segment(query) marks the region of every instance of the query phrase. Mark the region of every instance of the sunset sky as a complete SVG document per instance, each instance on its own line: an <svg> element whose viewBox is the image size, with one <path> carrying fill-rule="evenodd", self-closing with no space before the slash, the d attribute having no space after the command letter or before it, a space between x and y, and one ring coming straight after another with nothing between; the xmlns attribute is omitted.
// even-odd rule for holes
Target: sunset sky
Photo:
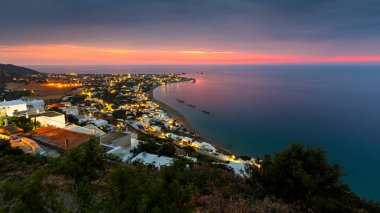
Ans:
<svg viewBox="0 0 380 213"><path fill-rule="evenodd" d="M169 64L194 63L251 63L342 62L380 62L380 1L376 0L2 0L0 14L0 63L11 63L23 65L46 64Z"/></svg>

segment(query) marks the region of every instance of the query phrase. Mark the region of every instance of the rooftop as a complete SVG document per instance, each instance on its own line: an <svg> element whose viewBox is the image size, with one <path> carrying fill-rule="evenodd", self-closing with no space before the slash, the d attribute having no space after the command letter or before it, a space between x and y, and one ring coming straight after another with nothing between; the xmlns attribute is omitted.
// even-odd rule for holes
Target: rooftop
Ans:
<svg viewBox="0 0 380 213"><path fill-rule="evenodd" d="M13 101L8 101L0 102L0 107L9 106L22 104L26 104L24 101L20 100L11 100Z"/></svg>
<svg viewBox="0 0 380 213"><path fill-rule="evenodd" d="M50 147L59 149L61 151L69 149L83 144L93 138L94 138L94 136L88 134L76 132L60 128L50 127L45 127L47 128L42 128L37 130L32 133L32 138L37 141L45 145L50 146Z"/></svg>
<svg viewBox="0 0 380 213"><path fill-rule="evenodd" d="M84 127L78 126L74 124L73 124L66 126L64 129L76 132L83 133L96 136L98 137L99 136L105 135L105 133L103 131L92 125L88 125Z"/></svg>
<svg viewBox="0 0 380 213"><path fill-rule="evenodd" d="M65 107L65 105L61 103L57 103L53 104L48 105L47 109L48 108L49 109L54 108L58 108Z"/></svg>
<svg viewBox="0 0 380 213"><path fill-rule="evenodd" d="M122 138L130 136L129 134L120 132L110 132L102 136L101 137L101 143L105 144L109 144L109 145L113 144L113 142L118 140ZM130 141L129 143L130 146ZM128 144L124 144L127 145L128 145Z"/></svg>
<svg viewBox="0 0 380 213"><path fill-rule="evenodd" d="M130 161L133 162L141 162L144 164L151 164L158 168L159 168L162 166L168 166L172 164L173 162L173 158L168 157L164 156L159 156L157 155L144 152L141 152L135 157Z"/></svg>
<svg viewBox="0 0 380 213"><path fill-rule="evenodd" d="M37 115L38 117L42 116L49 117L54 117L63 115L64 114L53 111L47 111L43 113Z"/></svg>

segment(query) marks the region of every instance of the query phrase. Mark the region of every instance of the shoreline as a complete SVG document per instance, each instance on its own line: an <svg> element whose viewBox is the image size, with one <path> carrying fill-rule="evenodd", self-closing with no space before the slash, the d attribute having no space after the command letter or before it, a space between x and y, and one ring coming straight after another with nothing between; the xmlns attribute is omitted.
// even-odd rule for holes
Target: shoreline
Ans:
<svg viewBox="0 0 380 213"><path fill-rule="evenodd" d="M167 104L161 101L154 97L153 93L155 89L161 86L167 86L165 85L158 85L154 86L149 90L148 94L152 101L156 103L166 112L174 119L186 128L187 131L193 133L197 134L202 140L207 142L214 146L217 149L224 153L230 154L234 153L232 151L220 146L216 143L205 136L193 127L190 124L184 115L175 109L171 107ZM177 82L169 83L170 84L188 82L186 81L179 81L181 82Z"/></svg>

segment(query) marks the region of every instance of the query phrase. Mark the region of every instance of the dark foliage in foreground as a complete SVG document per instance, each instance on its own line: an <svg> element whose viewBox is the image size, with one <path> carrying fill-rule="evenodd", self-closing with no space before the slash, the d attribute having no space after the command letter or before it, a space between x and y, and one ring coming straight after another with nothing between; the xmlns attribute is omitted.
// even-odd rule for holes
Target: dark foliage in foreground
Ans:
<svg viewBox="0 0 380 213"><path fill-rule="evenodd" d="M115 164L110 164L103 151L95 141L90 141L82 147L75 148L67 152L63 157L56 159L22 154L17 150L12 149L8 143L0 140L0 212L145 212L379 212L380 206L362 200L352 193L348 187L340 181L341 172L338 166L328 164L322 150L307 149L296 144L272 157L267 156L264 160L262 169L247 168L247 177L243 178L235 175L229 169L201 160L197 163L193 163L184 159L178 159L171 167L163 167L159 170L151 166L147 166L137 163L127 165Z"/></svg>
<svg viewBox="0 0 380 213"><path fill-rule="evenodd" d="M324 151L320 149L305 148L301 145L291 145L288 149L278 153L273 157L268 155L264 158L261 171L248 169L250 176L248 180L255 195L266 196L273 196L288 203L299 203L311 208L317 212L354 212L360 209L365 209L371 212L376 212L380 211L380 207L361 199L351 191L349 187L340 180L343 174L339 165L330 165L327 161Z"/></svg>

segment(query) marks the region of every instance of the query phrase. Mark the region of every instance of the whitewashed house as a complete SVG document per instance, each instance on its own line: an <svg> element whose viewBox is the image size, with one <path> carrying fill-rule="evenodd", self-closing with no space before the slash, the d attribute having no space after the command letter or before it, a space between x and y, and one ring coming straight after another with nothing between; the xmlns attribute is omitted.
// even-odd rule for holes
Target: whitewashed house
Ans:
<svg viewBox="0 0 380 213"><path fill-rule="evenodd" d="M99 120L95 120L91 122L93 124L98 127L104 126L108 124L108 122L107 121L102 119L97 119Z"/></svg>
<svg viewBox="0 0 380 213"><path fill-rule="evenodd" d="M41 127L54 126L60 128L62 128L66 126L65 117L65 115L54 111L46 111L46 112L36 115L36 121L40 123Z"/></svg>
<svg viewBox="0 0 380 213"><path fill-rule="evenodd" d="M18 113L16 112L26 111L27 109L27 105L24 101L20 100L14 100L10 101L5 101L0 103L0 111L2 111L2 113L0 113L0 115L5 116L12 116L16 114Z"/></svg>
<svg viewBox="0 0 380 213"><path fill-rule="evenodd" d="M147 165L153 165L158 168L159 168L162 166L170 166L173 162L173 158L168 157L164 156L159 156L157 155L144 152L141 152L135 157L130 161L133 162L140 162Z"/></svg>
<svg viewBox="0 0 380 213"><path fill-rule="evenodd" d="M77 106L74 106L70 107L63 107L62 110L68 115L78 115L79 113L78 108Z"/></svg>
<svg viewBox="0 0 380 213"><path fill-rule="evenodd" d="M201 150L202 149L206 151L214 153L216 152L216 148L212 145L206 142L204 142L200 143Z"/></svg>

